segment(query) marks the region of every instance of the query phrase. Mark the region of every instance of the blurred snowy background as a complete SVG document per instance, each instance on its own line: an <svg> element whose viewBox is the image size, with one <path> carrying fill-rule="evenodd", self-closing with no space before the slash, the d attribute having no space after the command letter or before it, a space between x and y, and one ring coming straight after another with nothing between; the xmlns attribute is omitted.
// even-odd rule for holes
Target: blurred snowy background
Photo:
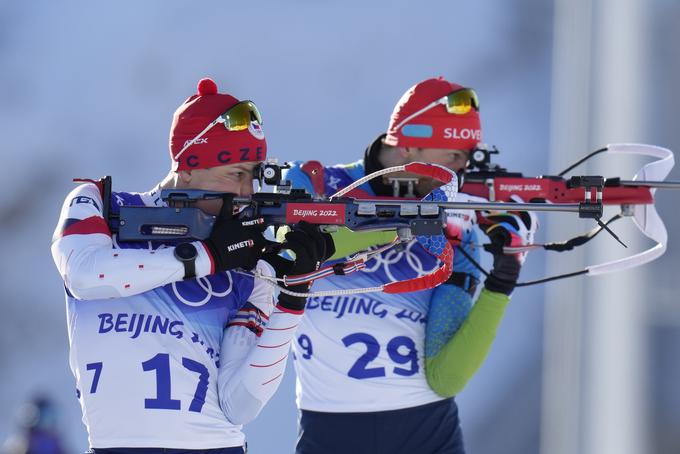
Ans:
<svg viewBox="0 0 680 454"><path fill-rule="evenodd" d="M332 1L191 2L150 0L107 2L0 1L0 158L3 164L0 195L2 319L0 338L0 444L17 431L20 406L37 393L50 396L58 412L57 424L69 452L84 452L88 446L67 358L67 336L61 283L48 250L61 204L75 177L113 176L114 188L135 191L150 189L169 169L167 138L173 110L195 90L197 80L210 75L224 92L256 101L263 115L270 156L285 160L314 158L330 163L358 160L368 142L385 129L394 104L411 84L437 74L475 88L480 96L484 141L499 146L498 163L527 175L552 174L587 152L613 142L647 142L679 151L680 79L680 3L671 0L487 1L474 2ZM680 308L677 264L680 260L678 194L659 193L657 206L668 227L671 244L665 256L649 265L608 278L585 278L517 290L487 362L458 399L469 453L641 452L680 453ZM292 452L295 440L294 372L290 366L286 380L258 420L246 428L252 453ZM596 250L565 259L532 252L522 276L527 279L608 259L599 252L619 249L612 239L601 236ZM648 245L635 230L614 226L638 250ZM564 350L574 382L554 373ZM542 240L556 231L555 222L542 215ZM621 326L612 323L608 314L634 314ZM574 313L567 319L546 310L551 305ZM556 154L570 143L579 145L565 156ZM603 163L597 169L606 176L617 176ZM592 227L579 220L573 235ZM613 333L606 343L599 343L601 332Z"/></svg>

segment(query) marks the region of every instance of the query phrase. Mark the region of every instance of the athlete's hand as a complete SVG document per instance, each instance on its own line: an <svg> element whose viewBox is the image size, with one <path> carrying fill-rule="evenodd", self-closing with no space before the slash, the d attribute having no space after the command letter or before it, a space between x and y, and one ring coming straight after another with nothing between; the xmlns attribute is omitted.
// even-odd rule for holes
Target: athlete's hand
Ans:
<svg viewBox="0 0 680 454"><path fill-rule="evenodd" d="M507 246L515 247L527 245L532 243L534 234L538 226L537 220L533 213L525 212L519 212L493 213L479 217L480 228L489 238L492 243L485 245L485 249L493 254L493 268L485 283L485 287L489 290L509 295L513 290L519 277L521 267L526 257L527 251L505 254L503 248Z"/></svg>
<svg viewBox="0 0 680 454"><path fill-rule="evenodd" d="M319 226L302 221L290 229L292 230L285 234L285 241L282 246L282 249L288 249L295 253L295 258L290 269L287 274L293 275L304 274L317 270L322 263L335 253L335 248L331 236L328 234L320 231Z"/></svg>
<svg viewBox="0 0 680 454"><path fill-rule="evenodd" d="M454 248L460 244L466 235L473 230L475 219L474 211L470 210L445 210L446 216L446 224L444 230L444 234Z"/></svg>
<svg viewBox="0 0 680 454"><path fill-rule="evenodd" d="M468 257L469 256L478 263L480 260L480 252L477 246L478 242L478 236L474 228L476 221L476 213L472 210L446 210L447 218L444 230L444 234L447 239L454 248L453 268L453 272L447 283L459 286L465 290L474 293L474 288L479 280L480 272L479 270Z"/></svg>
<svg viewBox="0 0 680 454"><path fill-rule="evenodd" d="M320 231L319 226L302 221L291 229L285 236L285 240L281 248L292 251L295 256L294 260L287 260L279 256L269 256L265 258L274 268L278 277L286 275L292 276L309 273L317 270L322 263L335 253L335 248L331 236ZM281 292L279 296L279 304L287 309L300 310L304 309L306 298L292 296ZM309 284L301 284L287 287L289 290L303 293L309 290Z"/></svg>
<svg viewBox="0 0 680 454"><path fill-rule="evenodd" d="M479 226L487 235L492 240L492 244L485 246L486 250L493 253L500 245L514 247L525 246L533 243L536 230L537 230L539 225L538 220L533 212L519 211L510 211L479 212L477 218ZM525 261L528 251L525 251L513 254L522 265ZM514 202L522 203L523 201L519 196L512 196ZM512 206L510 201L508 207Z"/></svg>
<svg viewBox="0 0 680 454"><path fill-rule="evenodd" d="M236 219L233 214L232 196L224 196L221 210L213 227L210 237L204 242L213 260L215 272L238 268L251 269L255 267L257 260L262 257L265 246L270 243L264 238L263 233L266 228L263 218L245 219Z"/></svg>

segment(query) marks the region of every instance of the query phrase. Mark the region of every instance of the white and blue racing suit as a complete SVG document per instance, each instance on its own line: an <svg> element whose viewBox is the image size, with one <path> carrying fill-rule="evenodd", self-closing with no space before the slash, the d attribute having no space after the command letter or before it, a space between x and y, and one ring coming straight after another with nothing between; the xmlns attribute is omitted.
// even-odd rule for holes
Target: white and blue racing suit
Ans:
<svg viewBox="0 0 680 454"><path fill-rule="evenodd" d="M292 338L301 315L275 306L271 287L249 274L237 271L215 273L209 255L201 242L193 243L199 252L196 262L196 278L184 280L184 266L173 255L175 245L155 242L120 242L111 233L103 212L102 188L93 182L79 185L66 197L52 243L52 255L65 284L71 367L76 379L77 392L89 436L89 444L94 450L112 448L152 448L201 450L244 446L245 438L240 426L255 417L280 384ZM112 193L111 210L115 215L121 205L155 207L164 206L157 189L144 193ZM265 274L272 275L273 269L261 260L256 267Z"/></svg>
<svg viewBox="0 0 680 454"><path fill-rule="evenodd" d="M355 454L373 452L464 452L453 392L435 392L426 375L426 359L438 356L468 317L472 307L472 295L479 272L460 254L454 254L454 271L468 277L453 285L442 285L435 289L400 294L370 293L358 295L310 297L294 345L297 380L297 404L301 411L300 430L297 452L351 452ZM315 282L313 291L371 287L424 275L438 267L438 261L414 241L401 250L389 250L368 261L366 269L346 276L333 276ZM283 175L294 187L328 196L366 175L364 159L351 164L323 167L323 189L313 183L297 162ZM478 260L477 235L472 228L472 219L468 217L460 246ZM348 194L357 198L374 198L377 194L368 182ZM508 302L502 294L500 305ZM391 430L383 430L385 425L391 426Z"/></svg>

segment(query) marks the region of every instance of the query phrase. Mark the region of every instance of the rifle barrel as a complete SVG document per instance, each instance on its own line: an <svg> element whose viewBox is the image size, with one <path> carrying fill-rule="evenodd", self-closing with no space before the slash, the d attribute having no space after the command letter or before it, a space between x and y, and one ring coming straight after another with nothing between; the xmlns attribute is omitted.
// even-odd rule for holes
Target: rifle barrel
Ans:
<svg viewBox="0 0 680 454"><path fill-rule="evenodd" d="M655 188L672 189L680 189L680 181L647 181L623 180L619 182L621 186L638 186Z"/></svg>
<svg viewBox="0 0 680 454"><path fill-rule="evenodd" d="M356 205L367 205L369 204L395 206L411 205L422 206L437 206L446 209L456 209L460 210L465 209L479 210L522 211L559 212L574 212L579 213L581 209L581 205L577 203L560 204L542 203L517 203L487 202L475 202L471 201L461 202L440 202L405 199L396 200L382 199L353 199L352 203ZM232 200L238 204L248 204L253 200L248 197L236 197ZM310 200L302 203L333 203L330 201Z"/></svg>
<svg viewBox="0 0 680 454"><path fill-rule="evenodd" d="M355 199L352 203L359 204L369 204L398 206L403 205L435 205L445 209L471 209L475 210L526 211L561 212L580 212L580 204L554 204L532 203L510 203L488 202L440 202L413 200L400 200L396 201L381 199Z"/></svg>

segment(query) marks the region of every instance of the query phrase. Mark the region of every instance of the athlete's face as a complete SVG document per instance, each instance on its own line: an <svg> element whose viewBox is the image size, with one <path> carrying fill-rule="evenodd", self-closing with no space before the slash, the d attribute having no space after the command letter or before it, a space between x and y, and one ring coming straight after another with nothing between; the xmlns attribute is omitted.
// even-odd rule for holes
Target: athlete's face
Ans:
<svg viewBox="0 0 680 454"><path fill-rule="evenodd" d="M468 162L469 154L468 152L461 150L426 148L409 148L410 162L418 161L440 165L456 172L465 168ZM442 183L429 177L420 178L416 187L418 194L424 196L436 188L442 185Z"/></svg>
<svg viewBox="0 0 680 454"><path fill-rule="evenodd" d="M206 169L196 169L189 171L181 171L179 174L182 187L187 188L230 193L243 197L252 195L253 191L253 178L255 169L259 163L253 162L245 162L241 163L214 167ZM196 206L206 213L213 215L218 215L222 204L222 200L204 200L197 202Z"/></svg>

